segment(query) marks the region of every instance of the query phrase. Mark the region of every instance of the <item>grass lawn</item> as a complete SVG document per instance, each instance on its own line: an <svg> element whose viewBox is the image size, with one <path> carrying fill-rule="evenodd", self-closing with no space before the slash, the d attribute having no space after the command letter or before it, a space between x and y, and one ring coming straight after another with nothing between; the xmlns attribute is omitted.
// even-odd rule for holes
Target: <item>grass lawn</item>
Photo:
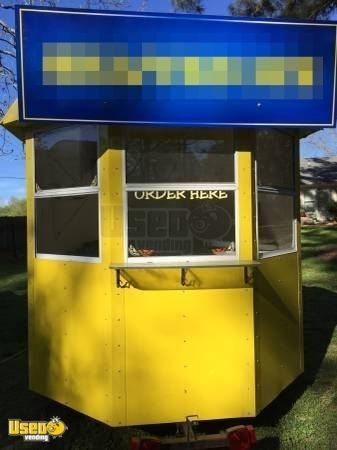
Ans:
<svg viewBox="0 0 337 450"><path fill-rule="evenodd" d="M246 423L254 423L260 441L256 450L271 450L275 449L290 450L337 450L336 426L337 422L337 332L335 328L337 321L337 227L307 227L302 232L305 367L305 373L288 388L254 420L248 419ZM136 430L124 429L113 429L27 390L26 313L26 278L24 266L0 266L0 425L0 449L45 449L47 445L66 450L127 450L129 436ZM50 444L24 444L22 440L9 439L7 435L7 418L18 417L45 420L55 415L60 416L69 426L67 433L63 438ZM200 432L218 431L232 425L225 421L201 423ZM154 427L150 430L159 434L175 431L174 425L166 427ZM235 423L245 422L240 420Z"/></svg>
<svg viewBox="0 0 337 450"><path fill-rule="evenodd" d="M265 437L259 448L269 450L275 449L294 450L332 450L337 449L337 436L335 431L337 422L337 328L335 329L337 322L337 227L310 227L302 229L302 278L303 288L304 342L305 373L260 414L255 423L260 438Z"/></svg>

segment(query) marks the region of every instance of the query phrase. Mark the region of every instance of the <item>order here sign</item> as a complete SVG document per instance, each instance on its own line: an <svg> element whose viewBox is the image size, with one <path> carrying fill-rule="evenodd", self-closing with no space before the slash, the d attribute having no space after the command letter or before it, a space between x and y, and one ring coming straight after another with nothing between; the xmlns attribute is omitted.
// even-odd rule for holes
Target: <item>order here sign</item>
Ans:
<svg viewBox="0 0 337 450"><path fill-rule="evenodd" d="M21 120L32 120L90 122L125 124L236 126L335 126L336 22L279 21L268 19L247 19L213 16L95 11L68 9L47 9L21 6L17 8L19 99Z"/></svg>

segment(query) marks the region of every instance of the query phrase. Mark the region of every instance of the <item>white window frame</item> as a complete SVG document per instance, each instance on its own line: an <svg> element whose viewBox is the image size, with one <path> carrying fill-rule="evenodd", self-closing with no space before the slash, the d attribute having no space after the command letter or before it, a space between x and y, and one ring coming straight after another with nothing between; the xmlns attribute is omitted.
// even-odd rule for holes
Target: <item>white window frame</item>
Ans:
<svg viewBox="0 0 337 450"><path fill-rule="evenodd" d="M263 258L262 259L270 257L283 255L297 252L297 221L295 215L292 221L292 243L291 247L284 249L280 250L276 250L264 251L259 250L259 218L257 213L257 236L258 252L259 258ZM294 191L290 191L282 189L277 189L264 186L259 186L256 194L262 193L278 195L282 195L293 198L293 202L294 212L295 214L296 199L296 195ZM258 213L258 206L257 211Z"/></svg>
<svg viewBox="0 0 337 450"><path fill-rule="evenodd" d="M190 263L222 261L226 262L233 261L238 261L240 252L239 245L239 203L238 180L238 152L233 149L234 158L234 182L220 183L219 182L209 183L202 182L190 183L126 183L126 151L124 148L123 169L124 201L124 243L124 259L129 264L157 264L166 263L179 264ZM235 254L231 255L197 255L175 256L159 256L137 257L130 257L128 253L128 192L138 191L157 190L225 190L234 192L235 228Z"/></svg>
<svg viewBox="0 0 337 450"><path fill-rule="evenodd" d="M99 158L100 144L100 127L96 125L92 125L96 128L97 156L97 185L55 189L42 189L36 190L35 173L36 168L35 159L35 146L36 138L40 135L46 134L55 131L73 128L83 127L87 127L87 125L73 125L66 127L58 128L44 132L43 131L34 135L33 155L32 159L33 169L33 187L34 209L35 258L43 260L68 261L92 263L99 263L102 261L101 236L101 221L100 176L100 162ZM64 255L48 253L41 253L37 252L36 205L36 200L43 198L69 197L82 196L84 195L97 195L98 205L98 257L94 256L95 257L72 255Z"/></svg>

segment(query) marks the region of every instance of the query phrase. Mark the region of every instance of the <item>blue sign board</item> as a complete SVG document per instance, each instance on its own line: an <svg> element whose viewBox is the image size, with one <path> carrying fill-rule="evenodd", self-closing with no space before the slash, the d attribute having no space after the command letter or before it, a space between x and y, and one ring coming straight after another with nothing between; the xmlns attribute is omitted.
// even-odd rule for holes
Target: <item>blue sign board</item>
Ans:
<svg viewBox="0 0 337 450"><path fill-rule="evenodd" d="M267 19L247 19L226 17L82 10L33 8L17 7L19 98L21 120L93 122L124 124L242 126L335 126L336 24L331 22L278 21Z"/></svg>

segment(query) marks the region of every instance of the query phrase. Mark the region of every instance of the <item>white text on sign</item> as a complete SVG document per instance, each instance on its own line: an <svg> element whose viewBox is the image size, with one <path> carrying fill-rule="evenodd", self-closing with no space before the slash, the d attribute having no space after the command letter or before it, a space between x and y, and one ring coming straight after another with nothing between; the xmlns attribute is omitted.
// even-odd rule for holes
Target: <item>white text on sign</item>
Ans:
<svg viewBox="0 0 337 450"><path fill-rule="evenodd" d="M152 191L135 191L134 194L135 199L140 200L173 200L186 199L191 200L216 199L220 200L222 199L226 199L228 196L227 192L222 190L164 190L156 190Z"/></svg>

